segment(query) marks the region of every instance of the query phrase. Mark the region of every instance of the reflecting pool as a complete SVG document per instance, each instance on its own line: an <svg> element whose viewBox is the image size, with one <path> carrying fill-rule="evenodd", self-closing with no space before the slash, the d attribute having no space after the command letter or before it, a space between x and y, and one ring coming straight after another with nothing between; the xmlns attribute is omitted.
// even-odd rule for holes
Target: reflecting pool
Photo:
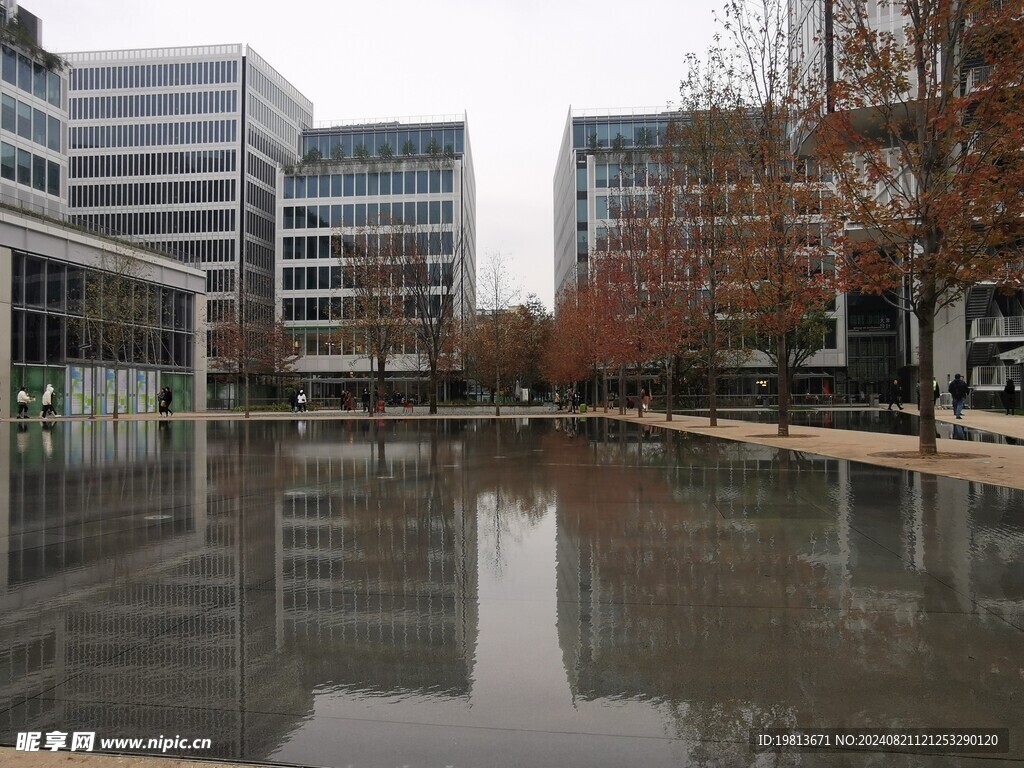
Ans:
<svg viewBox="0 0 1024 768"><path fill-rule="evenodd" d="M170 749L174 755L325 766L969 765L972 757L912 754L756 753L749 746L750 730L771 727L1009 727L1010 759L1024 760L1021 696L1024 676L1024 492L599 419L515 420L108 422L0 424L2 555L0 654L0 743L14 745L18 732L96 732L96 739L170 736L212 740L209 750Z"/></svg>

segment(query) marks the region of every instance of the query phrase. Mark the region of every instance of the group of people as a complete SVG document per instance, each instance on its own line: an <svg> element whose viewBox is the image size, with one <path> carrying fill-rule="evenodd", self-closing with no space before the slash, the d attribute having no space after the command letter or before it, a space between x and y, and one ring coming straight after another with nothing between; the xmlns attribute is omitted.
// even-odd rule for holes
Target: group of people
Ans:
<svg viewBox="0 0 1024 768"><path fill-rule="evenodd" d="M173 398L170 388L165 386L160 391L158 395L158 411L160 415L173 415L173 410L171 410L171 405Z"/></svg>
<svg viewBox="0 0 1024 768"><path fill-rule="evenodd" d="M571 413L578 413L581 402L581 396L579 391L575 389L570 389L563 398L560 391L556 390L554 396L554 403L558 411L562 411L563 407Z"/></svg>
<svg viewBox="0 0 1024 768"><path fill-rule="evenodd" d="M40 418L46 418L58 415L54 407L54 389L52 385L48 384L43 393L41 399L41 403L42 409L40 413ZM21 419L28 418L28 409L30 404L35 401L35 397L29 394L26 388L22 386L19 391L17 397L18 412L17 417Z"/></svg>
<svg viewBox="0 0 1024 768"><path fill-rule="evenodd" d="M304 389L300 388L293 391L289 397L289 403L293 413L306 412L307 410L307 398Z"/></svg>

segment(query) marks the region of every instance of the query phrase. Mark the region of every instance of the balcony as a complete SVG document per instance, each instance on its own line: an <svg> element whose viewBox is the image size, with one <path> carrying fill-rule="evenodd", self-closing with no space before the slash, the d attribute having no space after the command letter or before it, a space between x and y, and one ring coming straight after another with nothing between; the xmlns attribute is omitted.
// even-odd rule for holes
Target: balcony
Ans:
<svg viewBox="0 0 1024 768"><path fill-rule="evenodd" d="M971 322L969 338L971 342L1019 342L1024 343L1024 317L1018 316L1010 317L991 317L977 318Z"/></svg>
<svg viewBox="0 0 1024 768"><path fill-rule="evenodd" d="M969 381L972 389L979 390L1002 390L1008 377L1014 381L1019 390L1022 384L1022 367L1018 366L980 366L971 369Z"/></svg>

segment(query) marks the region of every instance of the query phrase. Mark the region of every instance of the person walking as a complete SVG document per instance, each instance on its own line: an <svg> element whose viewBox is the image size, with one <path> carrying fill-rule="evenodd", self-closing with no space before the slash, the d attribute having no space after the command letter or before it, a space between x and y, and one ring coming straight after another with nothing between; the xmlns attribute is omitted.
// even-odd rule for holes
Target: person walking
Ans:
<svg viewBox="0 0 1024 768"><path fill-rule="evenodd" d="M961 374L957 373L949 385L948 390L952 397L953 401L953 410L956 419L962 419L962 411L964 407L965 400L969 392L969 388L967 384L963 379Z"/></svg>
<svg viewBox="0 0 1024 768"><path fill-rule="evenodd" d="M17 396L18 412L18 418L27 418L28 414L28 407L33 399L28 393L24 386L22 386L19 391Z"/></svg>
<svg viewBox="0 0 1024 768"><path fill-rule="evenodd" d="M370 410L370 395L368 389L364 388L361 398L362 408L365 413L369 415L371 411Z"/></svg>
<svg viewBox="0 0 1024 768"><path fill-rule="evenodd" d="M53 405L54 389L52 384L48 384L41 398L42 408L40 418L45 418L58 415Z"/></svg>
<svg viewBox="0 0 1024 768"><path fill-rule="evenodd" d="M937 409L939 404L940 398L940 389L937 380L933 377L933 386L934 405Z"/></svg>
<svg viewBox="0 0 1024 768"><path fill-rule="evenodd" d="M649 411L652 398L651 394L646 389L642 389L642 399L641 397L642 404L642 408L645 413Z"/></svg>
<svg viewBox="0 0 1024 768"><path fill-rule="evenodd" d="M894 404L902 411L903 409L901 388L898 379L893 379L889 387L888 407L887 410L890 410Z"/></svg>
<svg viewBox="0 0 1024 768"><path fill-rule="evenodd" d="M1014 415L1016 395L1015 394L1015 381L1008 377L1003 390L1003 396L1004 406L1006 410L1006 415Z"/></svg>
<svg viewBox="0 0 1024 768"><path fill-rule="evenodd" d="M306 409L307 398L304 390L300 388L298 391L296 398L297 408L299 412L306 412L307 408Z"/></svg>

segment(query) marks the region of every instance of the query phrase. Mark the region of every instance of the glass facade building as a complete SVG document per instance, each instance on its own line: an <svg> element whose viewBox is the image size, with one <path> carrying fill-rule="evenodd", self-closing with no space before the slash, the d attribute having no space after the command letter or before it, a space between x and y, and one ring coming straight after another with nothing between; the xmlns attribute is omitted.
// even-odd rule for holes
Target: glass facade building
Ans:
<svg viewBox="0 0 1024 768"><path fill-rule="evenodd" d="M416 239L417 251L427 257L440 285L442 274L454 279L454 307L458 317L469 317L475 310L475 180L466 120L462 117L330 126L307 131L302 136L303 162L283 173L281 183L278 282L283 320L290 328L296 350L303 355L297 366L314 400L340 397L343 390L362 390L371 366L360 334L352 330L356 300L352 269L342 254L367 247L367 238L383 237L398 231ZM388 368L396 392L414 392L426 369L426 355L411 335L396 350Z"/></svg>
<svg viewBox="0 0 1024 768"><path fill-rule="evenodd" d="M44 54L38 46L38 20L22 9L18 15L20 22L0 45L0 203L59 218L66 210L67 160L66 133L68 125L67 99L68 87L67 72L55 58ZM3 5L4 23L18 11L16 3Z"/></svg>
<svg viewBox="0 0 1024 768"><path fill-rule="evenodd" d="M77 220L91 228L123 235L205 271L209 296L208 318L212 323L233 319L240 300L248 319L267 322L275 317L274 279L277 182L277 167L297 162L301 131L312 121L312 103L247 45L194 47L75 53L67 55L73 66L70 77L70 207Z"/></svg>

